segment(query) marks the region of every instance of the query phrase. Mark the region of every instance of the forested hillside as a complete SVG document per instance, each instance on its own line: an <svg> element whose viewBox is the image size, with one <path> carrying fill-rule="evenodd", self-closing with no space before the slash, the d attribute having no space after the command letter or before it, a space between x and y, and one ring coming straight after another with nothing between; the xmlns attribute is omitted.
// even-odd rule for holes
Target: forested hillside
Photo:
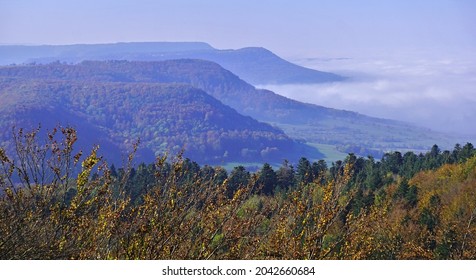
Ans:
<svg viewBox="0 0 476 280"><path fill-rule="evenodd" d="M15 133L16 153L10 154L0 147L0 259L472 259L476 258L475 192L476 188L476 151L472 144L458 145L451 151L441 151L436 145L425 154L395 152L386 154L380 161L370 158L361 158L351 154L344 160L328 166L324 161L312 162L303 157L295 168L286 161L276 171L267 163L257 172L252 174L240 165L229 173L220 167L203 166L182 157L158 157L155 164L120 167L110 166L98 157L98 147L83 155L73 152L75 143L80 136L71 127L51 132L44 140L37 132L19 132Z"/></svg>
<svg viewBox="0 0 476 280"><path fill-rule="evenodd" d="M24 128L36 127L40 124L48 130L59 124L75 126L84 138L80 145L82 149L97 144L107 147L103 152L111 162L121 163L121 155L125 155L131 148L134 141L141 140L139 153L141 160L153 162L156 155L167 153L177 154L184 148L185 155L203 163L217 163L235 161L263 161L278 162L285 158L295 158L301 153L306 153L306 147L292 140L280 130L269 125L241 115L201 90L182 84L121 83L103 82L93 80L75 81L48 80L50 76L40 79L5 79L1 81L0 96L3 101L0 105L0 113L2 117L0 123L0 139L7 146L12 147L11 138L12 126Z"/></svg>
<svg viewBox="0 0 476 280"><path fill-rule="evenodd" d="M314 144L330 144L345 152L353 152L363 156L370 154L380 155L389 150L422 150L430 148L432 144L437 143L442 147L449 148L458 140L452 137L426 129L395 121L373 118L353 112L331 109L320 106L302 103L278 95L268 90L259 90L248 84L217 64L207 61L186 59L160 62L143 62L111 61L105 62L89 61L74 65L56 63L41 65L10 66L0 67L0 76L27 79L47 79L73 81L140 83L184 83L203 90L240 113L274 125L285 131L291 138Z"/></svg>

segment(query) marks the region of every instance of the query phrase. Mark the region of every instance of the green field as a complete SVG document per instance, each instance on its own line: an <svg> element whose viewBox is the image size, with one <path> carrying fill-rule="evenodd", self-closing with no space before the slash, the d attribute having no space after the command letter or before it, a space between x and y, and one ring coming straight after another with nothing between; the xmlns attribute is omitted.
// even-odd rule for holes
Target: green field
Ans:
<svg viewBox="0 0 476 280"><path fill-rule="evenodd" d="M349 154L338 151L334 145L324 144L312 143L308 143L309 145L314 147L318 149L323 155L324 153L324 158L312 159L310 160L315 161L322 159L323 159L328 163L334 162L338 160L343 160Z"/></svg>

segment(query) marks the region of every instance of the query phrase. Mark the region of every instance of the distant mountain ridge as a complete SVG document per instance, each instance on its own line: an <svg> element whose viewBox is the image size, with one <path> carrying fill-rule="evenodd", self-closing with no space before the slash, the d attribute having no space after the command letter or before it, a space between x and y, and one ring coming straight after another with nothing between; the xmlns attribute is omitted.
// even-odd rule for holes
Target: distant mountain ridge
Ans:
<svg viewBox="0 0 476 280"><path fill-rule="evenodd" d="M251 47L235 50L218 50L206 43L196 42L152 42L148 43L126 43L104 44L56 45L28 46L0 46L0 65L28 63L34 62L45 63L56 61L60 61L77 63L86 60L101 60L158 61L187 58L192 59L201 59L215 62L234 73L247 82L255 85L260 84L312 83L317 83L341 81L345 78L332 73L319 71L296 65L285 60L264 48Z"/></svg>

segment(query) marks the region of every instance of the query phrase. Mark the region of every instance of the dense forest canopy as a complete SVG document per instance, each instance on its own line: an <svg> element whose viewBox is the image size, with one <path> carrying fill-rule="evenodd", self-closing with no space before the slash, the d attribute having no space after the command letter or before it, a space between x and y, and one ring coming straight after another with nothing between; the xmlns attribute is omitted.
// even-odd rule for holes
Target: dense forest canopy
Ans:
<svg viewBox="0 0 476 280"><path fill-rule="evenodd" d="M12 124L18 127L35 127L40 123L48 129L59 123L68 123L75 126L87 139L81 146L104 143L106 147L115 147L107 154L113 162L120 163L120 153L125 154L132 141L140 140L141 157L152 162L157 155L169 152L175 154L184 149L187 156L193 158L202 163L214 163L236 161L258 160L277 162L286 156L293 157L293 152L301 153L305 146L292 140L282 131L272 126L241 115L203 91L184 84L132 83L76 81L24 80L14 79L10 81L3 80L0 95L4 101L0 106L0 113L4 116L0 122L0 139L4 141L10 137Z"/></svg>

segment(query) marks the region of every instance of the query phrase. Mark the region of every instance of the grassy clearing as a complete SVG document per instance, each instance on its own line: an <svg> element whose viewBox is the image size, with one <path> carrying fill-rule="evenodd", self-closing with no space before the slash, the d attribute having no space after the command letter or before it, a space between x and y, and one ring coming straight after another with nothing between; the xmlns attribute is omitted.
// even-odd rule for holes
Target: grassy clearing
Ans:
<svg viewBox="0 0 476 280"><path fill-rule="evenodd" d="M334 162L338 160L343 160L348 154L341 152L337 150L335 145L324 144L314 143L307 143L311 146L316 147L323 155L324 153L324 157L323 159L328 163ZM311 159L315 161L320 159Z"/></svg>

